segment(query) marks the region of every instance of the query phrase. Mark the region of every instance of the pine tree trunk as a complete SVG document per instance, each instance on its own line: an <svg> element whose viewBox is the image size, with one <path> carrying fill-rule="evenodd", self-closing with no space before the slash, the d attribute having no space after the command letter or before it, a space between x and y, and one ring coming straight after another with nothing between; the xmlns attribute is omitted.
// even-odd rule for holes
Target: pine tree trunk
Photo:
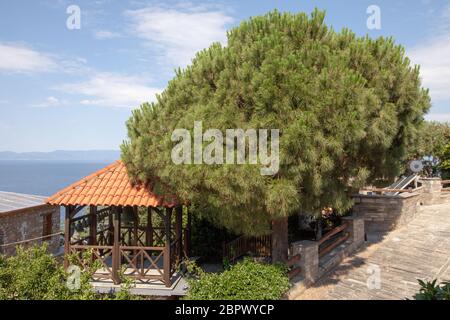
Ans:
<svg viewBox="0 0 450 320"><path fill-rule="evenodd" d="M272 221L272 262L286 262L288 258L288 217L277 219Z"/></svg>

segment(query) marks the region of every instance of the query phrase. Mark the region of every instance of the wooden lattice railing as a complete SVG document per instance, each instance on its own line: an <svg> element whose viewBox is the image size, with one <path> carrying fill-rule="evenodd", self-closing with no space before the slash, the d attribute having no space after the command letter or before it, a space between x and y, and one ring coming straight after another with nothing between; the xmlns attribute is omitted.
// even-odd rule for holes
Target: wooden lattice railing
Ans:
<svg viewBox="0 0 450 320"><path fill-rule="evenodd" d="M164 266L164 256L167 250L163 247L119 246L119 270L124 270L124 275L144 282L151 280L160 280L166 284L169 278L165 277ZM73 257L75 257L77 263L82 269L87 270L96 262L100 262L101 267L93 271L92 277L94 280L107 279L114 279L113 267L114 255L114 246L90 245L70 245L70 251Z"/></svg>
<svg viewBox="0 0 450 320"><path fill-rule="evenodd" d="M164 282L164 271L163 264L165 252L165 248L157 247L126 246L125 246L121 246L120 249L121 263L121 267L125 267L125 275L140 280L160 280Z"/></svg>
<svg viewBox="0 0 450 320"><path fill-rule="evenodd" d="M135 229L134 227L130 226L121 226L121 244L131 246L137 244L143 246L147 246L147 237L149 237L154 246L161 246L161 247L165 245L165 229L161 227L154 227L150 230L143 226L139 226ZM135 233L138 233L136 238ZM172 233L172 237L174 236Z"/></svg>
<svg viewBox="0 0 450 320"><path fill-rule="evenodd" d="M71 245L70 248L71 255L75 258L77 263L83 270L87 270L97 261L99 261L101 265L101 269L95 270L92 276L95 279L113 279L112 261L113 251L113 246L89 245ZM89 257L85 257L85 253L90 253Z"/></svg>
<svg viewBox="0 0 450 320"><path fill-rule="evenodd" d="M223 257L227 259L231 262L233 262L244 255L251 254L264 257L271 257L271 248L272 238L270 234L256 237L241 236L234 240L230 242L223 245Z"/></svg>

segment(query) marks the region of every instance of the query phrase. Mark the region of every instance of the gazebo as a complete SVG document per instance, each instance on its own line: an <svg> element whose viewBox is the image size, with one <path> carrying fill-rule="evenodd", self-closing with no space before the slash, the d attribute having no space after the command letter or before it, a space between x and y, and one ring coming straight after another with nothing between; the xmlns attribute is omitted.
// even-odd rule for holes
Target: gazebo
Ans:
<svg viewBox="0 0 450 320"><path fill-rule="evenodd" d="M154 192L154 184L132 184L125 166L121 161L117 161L61 190L46 200L47 204L63 206L65 210L65 254L64 267L69 268L68 256L75 257L79 265L87 269L96 260L102 266L93 272L93 281L111 281L116 285L121 282L122 277L130 277L142 283L157 283L169 288L177 277L177 268L183 257L189 255L189 251L191 216L186 207L172 195L157 196Z"/></svg>

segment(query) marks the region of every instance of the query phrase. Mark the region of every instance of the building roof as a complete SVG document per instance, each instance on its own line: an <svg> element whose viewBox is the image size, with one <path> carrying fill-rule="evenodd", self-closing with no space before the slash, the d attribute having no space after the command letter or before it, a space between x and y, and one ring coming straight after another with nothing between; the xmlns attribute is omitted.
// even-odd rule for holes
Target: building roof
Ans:
<svg viewBox="0 0 450 320"><path fill-rule="evenodd" d="M84 205L107 206L128 206L165 207L175 207L177 203L174 196L168 195L162 197L154 194L148 184L147 185L139 184L132 184L125 166L120 160L101 169L63 189L52 196L46 199L46 203L54 205Z"/></svg>
<svg viewBox="0 0 450 320"><path fill-rule="evenodd" d="M33 207L44 205L46 197L42 196L24 194L11 192L6 192L0 191L0 214L2 213L20 210Z"/></svg>

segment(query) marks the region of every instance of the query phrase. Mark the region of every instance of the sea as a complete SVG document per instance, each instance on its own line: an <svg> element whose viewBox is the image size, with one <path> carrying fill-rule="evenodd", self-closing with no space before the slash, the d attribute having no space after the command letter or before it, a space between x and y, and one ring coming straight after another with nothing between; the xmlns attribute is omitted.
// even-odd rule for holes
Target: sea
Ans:
<svg viewBox="0 0 450 320"><path fill-rule="evenodd" d="M45 196L50 196L82 178L108 165L111 162L96 162L65 160L0 160L0 191L5 191L29 194Z"/></svg>

